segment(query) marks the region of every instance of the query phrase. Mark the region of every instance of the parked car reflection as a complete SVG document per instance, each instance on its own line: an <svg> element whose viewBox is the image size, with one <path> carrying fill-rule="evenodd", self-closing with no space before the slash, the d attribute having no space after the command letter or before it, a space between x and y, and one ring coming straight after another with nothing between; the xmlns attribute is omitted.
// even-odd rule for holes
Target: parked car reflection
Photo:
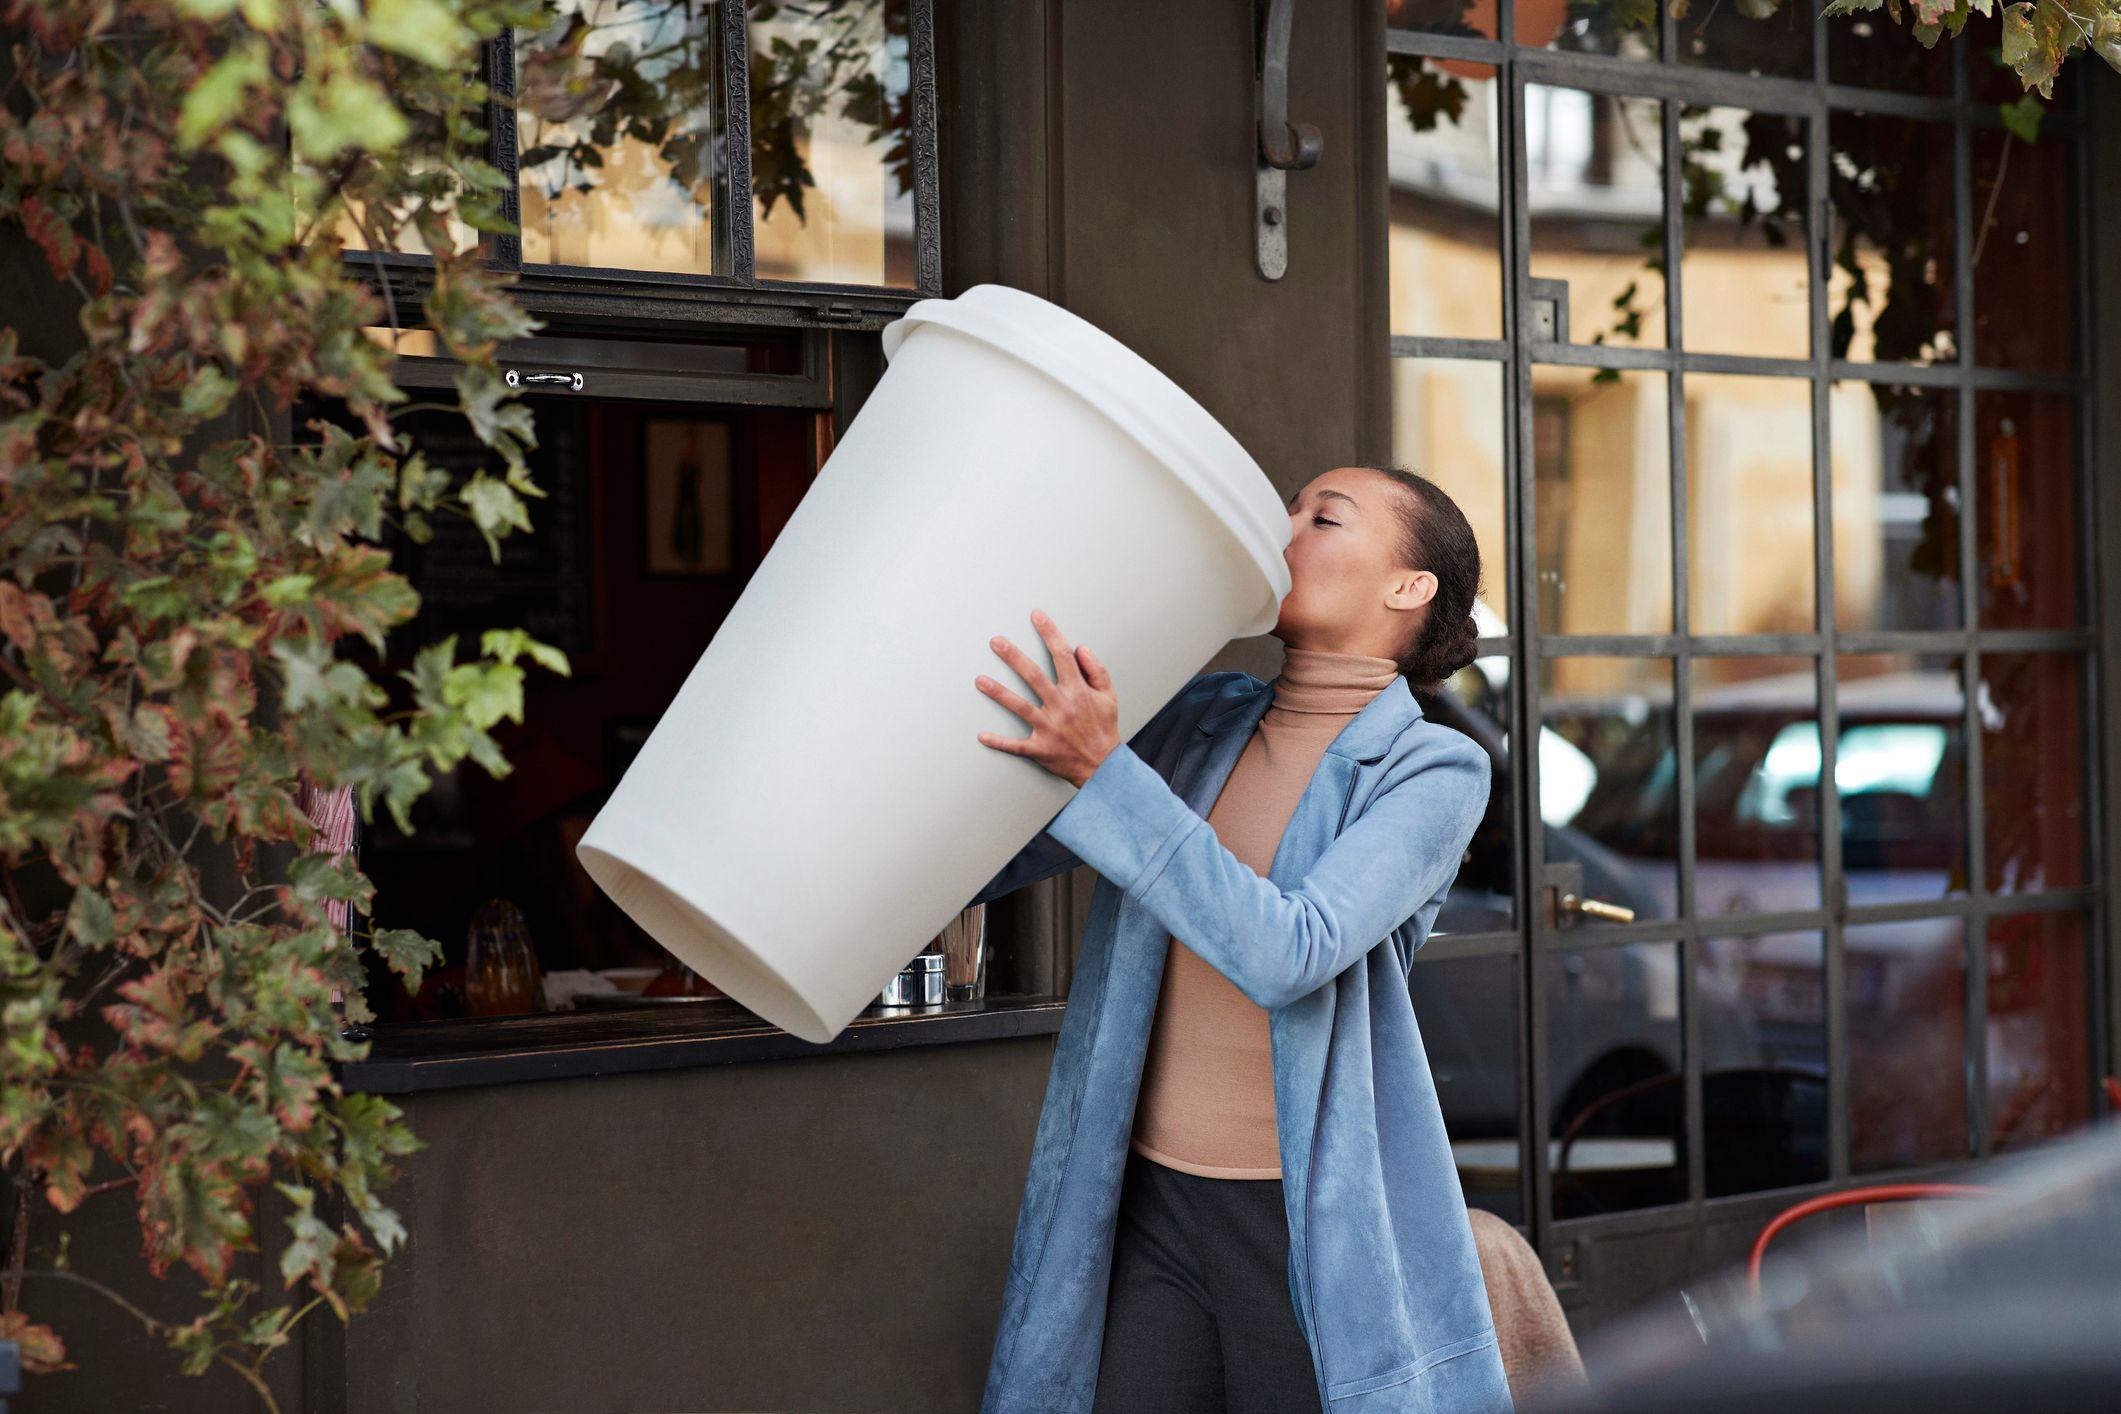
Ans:
<svg viewBox="0 0 2121 1414"><path fill-rule="evenodd" d="M1742 934L1742 917L1821 907L1821 742L1815 680L1809 670L1695 690L1695 915L1732 915L1736 937L1703 939L1699 983L1708 1192L1714 1195L1814 1181L1826 1176L1824 942L1818 928ZM1578 927L1532 969L1545 1006L1549 1150L1558 1216L1684 1201L1689 1136L1685 1133L1679 943L1665 939L1598 946L1596 927ZM1926 667L1850 680L1840 692L1836 773L1843 871L1851 904L1940 897L1964 884L1963 705L1956 672ZM1673 703L1644 694L1569 698L1547 709L1538 740L1545 865L1581 870L1581 893L1627 906L1645 919L1676 917L1680 811ZM1964 1152L1964 1108L1929 1098L1959 1085L1964 986L1963 924L1952 917L1879 922L1847 932L1848 1067L1870 1079L1851 1086L1852 1159L1860 1170L1914 1163ZM1498 1163L1497 1140L1515 1142L1518 1126L1518 991L1468 967L1417 964L1410 982L1446 1117L1467 1165ZM1509 840L1508 659L1484 659L1424 709L1487 747L1498 788L1438 925L1446 933L1504 932L1514 928ZM1573 717L1627 722L1629 730L1571 730Z"/></svg>

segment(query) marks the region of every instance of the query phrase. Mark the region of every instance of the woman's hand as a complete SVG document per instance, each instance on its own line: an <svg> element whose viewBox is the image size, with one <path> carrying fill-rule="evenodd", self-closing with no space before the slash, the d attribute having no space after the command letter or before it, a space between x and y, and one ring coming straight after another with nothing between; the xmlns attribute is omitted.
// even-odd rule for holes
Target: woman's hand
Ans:
<svg viewBox="0 0 2121 1414"><path fill-rule="evenodd" d="M1010 738L991 732L980 732L978 740L991 748L1029 758L1080 789L1119 743L1117 698L1108 672L1088 647L1071 648L1048 616L1034 609L1031 620L1050 650L1059 681L1049 681L1033 659L1003 637L992 638L989 645L1014 669L1039 700L1035 705L983 674L975 680L980 690L1025 720L1033 728L1030 737Z"/></svg>

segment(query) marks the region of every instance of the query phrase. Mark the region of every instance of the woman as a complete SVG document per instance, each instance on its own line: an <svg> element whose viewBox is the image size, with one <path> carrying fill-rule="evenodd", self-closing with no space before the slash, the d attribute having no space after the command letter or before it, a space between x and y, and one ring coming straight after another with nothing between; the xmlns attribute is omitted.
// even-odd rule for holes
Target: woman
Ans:
<svg viewBox="0 0 2121 1414"><path fill-rule="evenodd" d="M1396 468L1349 466L1322 473L1289 502L1291 587L1274 630L1288 652L1274 683L1234 671L1197 676L1124 745L1117 740L1117 697L1105 666L1039 612L1032 621L1052 654L1053 678L1003 637L992 643L1037 701L982 675L976 686L1032 727L1021 739L981 732L980 742L1039 764L1079 790L975 902L1086 862L1100 874L1033 1148L983 1406L987 1413L1319 1409L1335 1414L1511 1409L1476 1249L1409 998L1408 975L1488 800L1489 759L1468 737L1423 719L1408 685L1433 686L1473 659L1480 554L1462 512L1433 482Z"/></svg>

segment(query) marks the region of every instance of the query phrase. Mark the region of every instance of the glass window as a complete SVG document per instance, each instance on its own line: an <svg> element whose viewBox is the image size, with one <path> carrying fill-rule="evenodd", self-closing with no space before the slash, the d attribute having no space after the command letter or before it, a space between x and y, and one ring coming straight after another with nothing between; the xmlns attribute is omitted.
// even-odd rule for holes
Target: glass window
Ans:
<svg viewBox="0 0 2121 1414"><path fill-rule="evenodd" d="M1961 626L1958 461L1958 393L1951 389L1843 381L1831 384L1829 417L1832 465L1832 525L1837 626L1842 630L1954 629Z"/></svg>
<svg viewBox="0 0 2121 1414"><path fill-rule="evenodd" d="M1702 1013L1705 1194L1713 1197L1816 1182L1828 1177L1823 937L1816 931L1702 939L1698 991Z"/></svg>
<svg viewBox="0 0 2121 1414"><path fill-rule="evenodd" d="M1837 659L1838 748L1834 774L1839 800L1842 863L1850 907L1934 899L1966 893L1966 822L1963 696L1958 658L1932 655L1849 655Z"/></svg>
<svg viewBox="0 0 2121 1414"><path fill-rule="evenodd" d="M1532 83L1524 89L1524 125L1531 238L1528 262L1533 278L1565 282L1568 292L1566 314L1571 342L1665 347L1662 147L1659 102Z"/></svg>
<svg viewBox="0 0 2121 1414"><path fill-rule="evenodd" d="M1387 88L1387 137L1389 180L1388 250L1392 334L1495 339L1502 331L1497 85L1493 66L1390 54Z"/></svg>
<svg viewBox="0 0 2121 1414"><path fill-rule="evenodd" d="M1828 294L1833 356L1858 361L1929 363L1951 361L1957 349L1953 311L1954 279L1952 130L1943 123L1838 110L1831 117L1828 185L1833 267Z"/></svg>
<svg viewBox="0 0 2121 1414"><path fill-rule="evenodd" d="M1805 123L1799 118L1733 108L1688 106L1682 110L1679 125L1680 148L1685 167L1682 194L1683 243L1682 268L1684 346L1694 351L1800 359L1810 352Z"/></svg>
<svg viewBox="0 0 2121 1414"><path fill-rule="evenodd" d="M1987 1054L1990 1143L2002 1151L2081 1127L2092 1119L2090 1029L2091 993L2086 954L2086 918L2077 912L2051 912L1994 917L1988 923L1987 968Z"/></svg>
<svg viewBox="0 0 2121 1414"><path fill-rule="evenodd" d="M2061 628L2079 625L2079 503L2075 427L2077 401L2067 396L1984 389L1975 396L1975 469L1977 493L1977 585L1982 628Z"/></svg>
<svg viewBox="0 0 2121 1414"><path fill-rule="evenodd" d="M1640 59L1655 59L1659 48L1657 0L1520 0L1515 9L1515 42L1524 47Z"/></svg>
<svg viewBox="0 0 2121 1414"><path fill-rule="evenodd" d="M1960 45L1973 43L1968 38L1926 47L1912 40L1907 24L1893 21L1886 14L1874 12L1835 17L1826 26L1829 81L1836 84L1875 87L1936 97L1949 97L1952 89L1952 62Z"/></svg>
<svg viewBox="0 0 2121 1414"><path fill-rule="evenodd" d="M516 42L519 96L517 124L523 262L698 274L726 274L730 269L724 130L727 112L719 6L653 0L562 0L541 30L519 30Z"/></svg>
<svg viewBox="0 0 2121 1414"><path fill-rule="evenodd" d="M1688 490L1690 630L1702 634L1809 633L1816 627L1815 542L1811 382L1796 378L1690 373L1683 375Z"/></svg>
<svg viewBox="0 0 2121 1414"><path fill-rule="evenodd" d="M1810 79L1812 72L1812 8L1799 4L1720 4L1713 0L1672 0L1679 59L1686 63L1752 74Z"/></svg>
<svg viewBox="0 0 2121 1414"><path fill-rule="evenodd" d="M1541 960L1540 976L1545 989L1547 1066L1550 1096L1550 1171L1555 1217L1571 1218L1684 1201L1687 1195L1682 1000L1679 944L1667 940L1552 952Z"/></svg>
<svg viewBox="0 0 2121 1414"><path fill-rule="evenodd" d="M1582 895L1630 908L1637 920L1676 917L1678 833L1675 739L1672 716L1672 662L1665 658L1573 657L1547 660L1542 699L1539 802L1547 863L1581 868ZM1591 919L1580 927L1604 926Z"/></svg>
<svg viewBox="0 0 2121 1414"><path fill-rule="evenodd" d="M2074 279L2076 212L2076 148L2072 138L2042 130L2030 144L2001 128L1969 125L1974 229L1970 257L1973 286L1974 357L1978 365L2063 372L2074 368L2079 305Z"/></svg>
<svg viewBox="0 0 2121 1414"><path fill-rule="evenodd" d="M1665 373L1540 365L1533 369L1533 457L1539 627L1543 634L1669 633L1672 625L1672 551L1668 404Z"/></svg>
<svg viewBox="0 0 2121 1414"><path fill-rule="evenodd" d="M1695 912L1701 916L1793 911L1820 907L1820 747L1816 660L1791 657L1728 657L1692 659L1695 777Z"/></svg>
<svg viewBox="0 0 2121 1414"><path fill-rule="evenodd" d="M1392 453L1394 461L1433 480L1457 502L1474 530L1482 561L1483 597L1490 610L1499 613L1510 604L1504 514L1504 367L1498 362L1398 357L1392 361Z"/></svg>
<svg viewBox="0 0 2121 1414"><path fill-rule="evenodd" d="M2086 765L2082 737L2082 664L2077 655L2060 653L2006 653L1985 651L1980 658L1979 717L1982 725L1984 833L1987 885L1994 892L2023 892L2079 886L2084 881Z"/></svg>
<svg viewBox="0 0 2121 1414"><path fill-rule="evenodd" d="M755 262L759 279L912 287L915 282L909 40L905 0L755 0L749 6L752 173L755 212Z"/></svg>
<svg viewBox="0 0 2121 1414"><path fill-rule="evenodd" d="M1966 1157L1970 1153L1965 1082L1965 931L1960 918L1939 917L1851 927L1845 932L1850 1167L1858 1174Z"/></svg>

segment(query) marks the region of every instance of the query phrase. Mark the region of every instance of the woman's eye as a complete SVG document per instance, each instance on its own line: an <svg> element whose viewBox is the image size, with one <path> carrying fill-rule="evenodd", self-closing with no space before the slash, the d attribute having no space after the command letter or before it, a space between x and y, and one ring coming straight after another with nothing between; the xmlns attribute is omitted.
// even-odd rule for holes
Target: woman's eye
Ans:
<svg viewBox="0 0 2121 1414"><path fill-rule="evenodd" d="M1320 516L1314 516L1313 519L1315 524L1336 525L1339 523Z"/></svg>

